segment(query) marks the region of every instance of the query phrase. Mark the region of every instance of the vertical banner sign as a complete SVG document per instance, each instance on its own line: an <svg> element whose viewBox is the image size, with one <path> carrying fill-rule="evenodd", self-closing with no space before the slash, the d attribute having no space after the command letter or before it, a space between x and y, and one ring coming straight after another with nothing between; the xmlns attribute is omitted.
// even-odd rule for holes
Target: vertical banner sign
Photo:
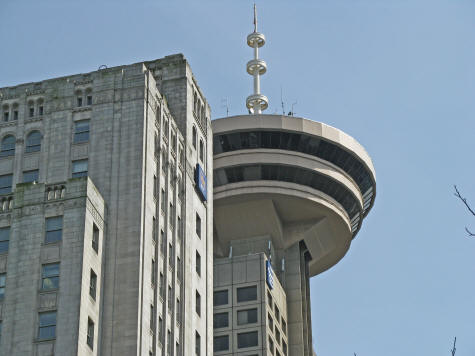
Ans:
<svg viewBox="0 0 475 356"><path fill-rule="evenodd" d="M199 163L197 163L195 171L195 182L202 199L205 201L207 200L207 178L202 168Z"/></svg>
<svg viewBox="0 0 475 356"><path fill-rule="evenodd" d="M272 290L274 286L273 275L273 271L271 263L268 259L266 262L266 280L268 287Z"/></svg>

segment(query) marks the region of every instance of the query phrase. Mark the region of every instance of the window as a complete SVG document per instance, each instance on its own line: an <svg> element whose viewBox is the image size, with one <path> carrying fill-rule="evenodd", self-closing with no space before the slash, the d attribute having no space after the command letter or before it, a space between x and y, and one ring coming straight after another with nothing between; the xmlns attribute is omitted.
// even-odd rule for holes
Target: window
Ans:
<svg viewBox="0 0 475 356"><path fill-rule="evenodd" d="M169 329L167 332L167 355L170 356L172 351L172 347L171 332Z"/></svg>
<svg viewBox="0 0 475 356"><path fill-rule="evenodd" d="M19 114L18 110L14 110L13 113L13 120L18 120Z"/></svg>
<svg viewBox="0 0 475 356"><path fill-rule="evenodd" d="M197 290L196 292L196 304L195 309L196 307L196 313L199 315L197 316L201 316L201 296Z"/></svg>
<svg viewBox="0 0 475 356"><path fill-rule="evenodd" d="M282 346L283 354L286 356L287 356L287 345L285 341L283 339L282 341Z"/></svg>
<svg viewBox="0 0 475 356"><path fill-rule="evenodd" d="M201 257L197 250L196 252L196 271L199 276L201 276Z"/></svg>
<svg viewBox="0 0 475 356"><path fill-rule="evenodd" d="M196 330L195 332L195 354L196 356L200 356L201 354L201 339L200 335Z"/></svg>
<svg viewBox="0 0 475 356"><path fill-rule="evenodd" d="M63 219L62 215L57 217L51 217L46 219L46 227L45 242L48 243L60 241L62 240L62 233Z"/></svg>
<svg viewBox="0 0 475 356"><path fill-rule="evenodd" d="M165 193L164 189L161 189L161 209L162 213L164 213L166 209L166 200Z"/></svg>
<svg viewBox="0 0 475 356"><path fill-rule="evenodd" d="M87 345L92 349L93 349L94 343L94 322L89 318L88 317L87 334Z"/></svg>
<svg viewBox="0 0 475 356"><path fill-rule="evenodd" d="M174 222L175 218L174 207L172 203L170 203L169 206L169 221L170 229L174 229Z"/></svg>
<svg viewBox="0 0 475 356"><path fill-rule="evenodd" d="M74 134L73 143L80 143L87 142L89 141L90 121L88 120L84 120L80 121L76 121L74 124Z"/></svg>
<svg viewBox="0 0 475 356"><path fill-rule="evenodd" d="M159 315L158 328L158 334L160 343L162 343L163 333L163 322L161 317Z"/></svg>
<svg viewBox="0 0 475 356"><path fill-rule="evenodd" d="M50 290L54 290L59 288L59 263L54 263L50 264L46 264L42 266L42 281L41 290L45 291Z"/></svg>
<svg viewBox="0 0 475 356"><path fill-rule="evenodd" d="M284 334L285 336L287 332L287 329L286 331L287 327L285 319L282 316L282 321L281 319L282 325L282 330Z"/></svg>
<svg viewBox="0 0 475 356"><path fill-rule="evenodd" d="M228 290L224 290L220 291L215 291L213 297L213 302L214 306L219 306L228 304Z"/></svg>
<svg viewBox="0 0 475 356"><path fill-rule="evenodd" d="M152 240L156 243L158 238L157 234L157 230L156 219L157 218L153 217L152 222Z"/></svg>
<svg viewBox="0 0 475 356"><path fill-rule="evenodd" d="M193 126L192 131L192 143L194 148L196 149L197 145L197 133L196 128L197 127Z"/></svg>
<svg viewBox="0 0 475 356"><path fill-rule="evenodd" d="M12 135L7 135L2 139L1 144L0 157L13 156L15 153L15 148L16 140L14 136Z"/></svg>
<svg viewBox="0 0 475 356"><path fill-rule="evenodd" d="M228 312L224 312L222 313L215 313L213 317L213 328L221 328L228 327L229 325L229 316Z"/></svg>
<svg viewBox="0 0 475 356"><path fill-rule="evenodd" d="M272 353L270 354L274 354L274 343L271 337L269 335L268 339L269 351Z"/></svg>
<svg viewBox="0 0 475 356"><path fill-rule="evenodd" d="M29 110L29 115L30 119L32 117L34 117L34 107L30 107Z"/></svg>
<svg viewBox="0 0 475 356"><path fill-rule="evenodd" d="M86 102L88 106L92 105L92 95L88 95L86 99Z"/></svg>
<svg viewBox="0 0 475 356"><path fill-rule="evenodd" d="M204 162L204 145L203 140L200 139L200 141L199 156L201 161Z"/></svg>
<svg viewBox="0 0 475 356"><path fill-rule="evenodd" d="M30 170L32 171L27 171L23 172L23 182L26 183L38 182L39 172L39 170Z"/></svg>
<svg viewBox="0 0 475 356"><path fill-rule="evenodd" d="M152 286L155 286L156 282L156 268L155 261L153 258L151 261L151 282Z"/></svg>
<svg viewBox="0 0 475 356"><path fill-rule="evenodd" d="M216 352L222 351L229 350L229 335L224 335L220 336L215 336L213 342L213 351Z"/></svg>
<svg viewBox="0 0 475 356"><path fill-rule="evenodd" d="M163 300L164 294L164 277L163 273L160 273L159 280L159 285L160 295Z"/></svg>
<svg viewBox="0 0 475 356"><path fill-rule="evenodd" d="M269 290L267 290L267 301L270 309L274 308L273 307L273 302L271 292L270 294Z"/></svg>
<svg viewBox="0 0 475 356"><path fill-rule="evenodd" d="M276 304L274 304L274 312L277 323L279 323L280 319L280 312Z"/></svg>
<svg viewBox="0 0 475 356"><path fill-rule="evenodd" d="M38 112L39 116L43 116L44 110L44 109L43 105L42 105L38 107Z"/></svg>
<svg viewBox="0 0 475 356"><path fill-rule="evenodd" d="M5 111L3 116L3 120L6 122L9 121L9 112L7 111Z"/></svg>
<svg viewBox="0 0 475 356"><path fill-rule="evenodd" d="M153 196L156 200L157 198L157 177L155 174L153 177Z"/></svg>
<svg viewBox="0 0 475 356"><path fill-rule="evenodd" d="M237 312L237 325L243 325L253 323L257 323L257 308L252 308L254 309L241 310Z"/></svg>
<svg viewBox="0 0 475 356"><path fill-rule="evenodd" d="M268 313L268 322L269 328L272 332L274 327L273 319L270 313Z"/></svg>
<svg viewBox="0 0 475 356"><path fill-rule="evenodd" d="M52 339L56 337L56 311L51 312L47 312L39 313L39 321L38 338L39 340Z"/></svg>
<svg viewBox="0 0 475 356"><path fill-rule="evenodd" d="M89 160L86 159L82 160L72 161L72 178L83 177L87 176L88 174L88 161Z"/></svg>
<svg viewBox="0 0 475 356"><path fill-rule="evenodd" d="M160 246L160 252L163 258L165 243L166 243L165 239L164 230L161 229L160 234L161 241Z"/></svg>
<svg viewBox="0 0 475 356"><path fill-rule="evenodd" d="M31 131L33 132L29 133L26 139L26 146L25 151L26 153L35 152L39 152L41 149L41 145L42 137L40 132L38 131Z"/></svg>
<svg viewBox="0 0 475 356"><path fill-rule="evenodd" d="M98 252L99 238L99 228L95 225L97 224L93 224L92 242L92 246L93 250L97 253Z"/></svg>
<svg viewBox="0 0 475 356"><path fill-rule="evenodd" d="M199 238L201 238L201 219L197 212L196 214L196 233Z"/></svg>
<svg viewBox="0 0 475 356"><path fill-rule="evenodd" d="M91 297L95 300L96 300L97 281L97 276L95 272L91 269L90 272L90 286L89 293Z"/></svg>
<svg viewBox="0 0 475 356"><path fill-rule="evenodd" d="M0 253L3 253L8 252L9 244L10 227L2 227L4 228L0 228Z"/></svg>
<svg viewBox="0 0 475 356"><path fill-rule="evenodd" d="M182 279L182 267L180 257L177 256L177 282L181 283Z"/></svg>
<svg viewBox="0 0 475 356"><path fill-rule="evenodd" d="M169 243L169 247L168 252L169 250L169 254L168 258L169 258L168 264L169 262L169 267L172 267L173 265L174 260L173 251L173 247L171 243Z"/></svg>
<svg viewBox="0 0 475 356"><path fill-rule="evenodd" d="M172 295L173 295L172 291L172 287L170 286L168 286L168 307L169 311L171 311L173 302Z"/></svg>
<svg viewBox="0 0 475 356"><path fill-rule="evenodd" d="M252 286L248 287L245 287L237 288L237 302L245 302L250 301L257 300L257 286Z"/></svg>
<svg viewBox="0 0 475 356"><path fill-rule="evenodd" d="M77 107L82 107L83 103L83 101L82 97L77 97Z"/></svg>
<svg viewBox="0 0 475 356"><path fill-rule="evenodd" d="M152 305L150 305L150 328L153 332L155 328L154 311L154 306Z"/></svg>
<svg viewBox="0 0 475 356"><path fill-rule="evenodd" d="M12 189L12 181L13 175L11 174L7 174L9 175L4 175L0 176L0 194L6 194L11 193Z"/></svg>
<svg viewBox="0 0 475 356"><path fill-rule="evenodd" d="M258 346L258 334L257 330L252 332L240 333L237 334L237 347L240 348L244 348L249 347Z"/></svg>
<svg viewBox="0 0 475 356"><path fill-rule="evenodd" d="M6 275L5 273L1 273L0 276L0 300L2 300L4 299L5 289L6 279Z"/></svg>
<svg viewBox="0 0 475 356"><path fill-rule="evenodd" d="M280 344L280 332L277 328L277 324L275 328L275 333L276 343L279 344Z"/></svg>
<svg viewBox="0 0 475 356"><path fill-rule="evenodd" d="M176 302L176 322L179 323L181 322L181 312L180 301L177 297Z"/></svg>

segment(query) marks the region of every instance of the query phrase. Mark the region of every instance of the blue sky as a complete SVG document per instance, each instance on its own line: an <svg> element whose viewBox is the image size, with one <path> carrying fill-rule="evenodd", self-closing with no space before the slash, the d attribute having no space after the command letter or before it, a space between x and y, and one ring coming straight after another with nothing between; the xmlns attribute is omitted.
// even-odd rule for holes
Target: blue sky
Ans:
<svg viewBox="0 0 475 356"><path fill-rule="evenodd" d="M466 238L464 225L475 227L475 222L454 197L452 185L456 183L475 207L475 119L475 1L374 0L258 1L259 28L268 38L260 56L268 62L268 71L261 81L262 92L271 99L268 113L281 112L280 95L281 87L287 112L294 101L296 115L323 122L342 129L363 144L373 159L377 175L377 196L375 205L347 254L334 268L311 280L312 316L314 344L319 356L357 356L448 355L454 335L458 338L457 356L475 356L475 240ZM251 77L245 72L245 64L253 55L244 38L252 29L252 2L247 0L185 1L41 1L2 0L0 4L0 87L95 70L102 64L111 66L153 59L180 52L185 54L212 108L214 119L226 115L222 100L227 98L231 115L245 113L245 99L252 89Z"/></svg>

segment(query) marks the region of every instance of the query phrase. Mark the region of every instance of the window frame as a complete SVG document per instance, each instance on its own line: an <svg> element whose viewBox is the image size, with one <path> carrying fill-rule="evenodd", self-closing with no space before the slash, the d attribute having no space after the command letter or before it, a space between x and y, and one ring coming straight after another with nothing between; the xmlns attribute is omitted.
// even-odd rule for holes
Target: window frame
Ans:
<svg viewBox="0 0 475 356"><path fill-rule="evenodd" d="M8 253L9 249L9 243L11 230L10 226L0 227L0 254L3 254ZM7 231L6 235L7 233L6 239L3 232L6 231ZM4 247L5 245L6 247L6 248Z"/></svg>
<svg viewBox="0 0 475 356"><path fill-rule="evenodd" d="M59 289L60 277L60 262L53 262L55 263L50 263L42 264L41 275L41 285L40 289L42 292L47 291L52 291L57 290ZM52 267L55 266L58 268L54 269L54 272L48 272L47 269ZM47 281L51 281L51 286L47 286L44 284L50 283Z"/></svg>
<svg viewBox="0 0 475 356"><path fill-rule="evenodd" d="M61 215L59 216L53 216L45 218L45 236L44 240L45 244L54 243L56 243L62 241L63 229L63 216ZM53 219L56 219L61 220L61 227L59 228L53 229L49 229L48 226L48 222L53 221ZM56 232L57 232L60 231L60 237L59 239L55 237L54 236ZM53 237L55 238L48 238L49 235Z"/></svg>
<svg viewBox="0 0 475 356"><path fill-rule="evenodd" d="M86 143L90 141L90 119L86 119L82 120L74 121L73 143L74 144ZM84 124L87 124L87 129L80 127Z"/></svg>
<svg viewBox="0 0 475 356"><path fill-rule="evenodd" d="M81 160L76 160L72 161L72 168L71 172L72 178L87 177L88 175L88 159L79 159ZM86 165L86 170L76 171L75 170L75 165L80 165L81 163Z"/></svg>
<svg viewBox="0 0 475 356"><path fill-rule="evenodd" d="M42 139L43 138L41 132L38 130L33 130L26 135L25 146L25 153L41 152Z"/></svg>
<svg viewBox="0 0 475 356"><path fill-rule="evenodd" d="M0 157L8 157L13 156L15 155L16 143L16 139L14 135L12 134L7 134L2 138L0 148ZM5 142L5 141L10 139L14 140L12 141L14 142Z"/></svg>
<svg viewBox="0 0 475 356"><path fill-rule="evenodd" d="M38 182L39 180L39 169L35 169L37 170L33 170L23 171L23 175L22 179L23 183L29 183ZM31 174L31 176L36 178L37 179L30 180L26 180L25 178L27 174Z"/></svg>
<svg viewBox="0 0 475 356"><path fill-rule="evenodd" d="M38 328L37 339L40 340L49 340L56 339L57 314L57 310L52 310L54 311L50 311L40 312L38 314ZM42 320L41 322L42 317L52 316L54 313L54 323L53 323L42 325ZM45 336L40 335L42 334L42 330L47 330L51 329L52 327L53 332L51 337L49 334Z"/></svg>

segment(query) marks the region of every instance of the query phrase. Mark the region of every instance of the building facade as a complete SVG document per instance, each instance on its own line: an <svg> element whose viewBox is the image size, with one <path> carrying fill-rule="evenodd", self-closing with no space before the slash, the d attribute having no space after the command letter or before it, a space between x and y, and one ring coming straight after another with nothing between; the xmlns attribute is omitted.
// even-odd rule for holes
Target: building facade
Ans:
<svg viewBox="0 0 475 356"><path fill-rule="evenodd" d="M183 55L176 55L149 62L139 63L0 89L0 202L0 309L1 329L0 352L5 355L212 355L212 205L212 146L209 107Z"/></svg>

